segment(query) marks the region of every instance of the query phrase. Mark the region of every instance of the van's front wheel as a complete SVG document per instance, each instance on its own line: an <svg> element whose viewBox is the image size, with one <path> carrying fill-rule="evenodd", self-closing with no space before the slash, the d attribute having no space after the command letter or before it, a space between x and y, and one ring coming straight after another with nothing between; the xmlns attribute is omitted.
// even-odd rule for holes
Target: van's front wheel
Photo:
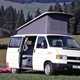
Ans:
<svg viewBox="0 0 80 80"><path fill-rule="evenodd" d="M46 63L44 66L44 71L46 75L51 75L53 72L53 68L52 63Z"/></svg>

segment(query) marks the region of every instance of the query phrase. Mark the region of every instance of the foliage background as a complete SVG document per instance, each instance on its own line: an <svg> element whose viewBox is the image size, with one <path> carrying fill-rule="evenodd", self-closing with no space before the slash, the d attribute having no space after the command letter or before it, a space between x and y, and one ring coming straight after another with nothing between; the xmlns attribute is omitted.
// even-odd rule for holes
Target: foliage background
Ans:
<svg viewBox="0 0 80 80"><path fill-rule="evenodd" d="M46 4L48 3L43 3L45 4L41 3L43 4L38 6L38 5L36 7L36 8L32 6L31 6L32 4L33 3L28 4L30 3L27 4L26 2L26 5L29 5L25 7L23 11L23 9L17 10L17 8L12 7L14 6L9 6L5 8L6 7L2 5L1 7L0 5L0 31L2 34L2 35L6 36L10 36L16 34L16 29L25 23L31 20L36 17L42 13L46 11L51 11L62 12L72 14L74 17L69 20L69 25L70 25L69 29L69 33L72 34L80 34L80 13L79 15L80 11L80 0L71 0L73 1L69 3L65 2L60 3L62 2L56 2L53 4L49 3L49 5ZM34 4L36 3L33 4L33 5L40 4L38 3ZM26 12L27 11L26 15L25 13L24 15L24 11ZM31 10L29 10L30 7ZM30 11L32 10L32 12ZM34 8L36 9L33 9ZM31 8L32 7L32 9Z"/></svg>

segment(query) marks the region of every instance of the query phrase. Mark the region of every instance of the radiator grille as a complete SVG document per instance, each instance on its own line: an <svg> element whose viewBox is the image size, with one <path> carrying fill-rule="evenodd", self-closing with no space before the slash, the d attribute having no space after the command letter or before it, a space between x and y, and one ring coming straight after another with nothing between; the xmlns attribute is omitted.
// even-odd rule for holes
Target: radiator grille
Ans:
<svg viewBox="0 0 80 80"><path fill-rule="evenodd" d="M67 62L67 64L74 65L80 65L80 63L78 62Z"/></svg>
<svg viewBox="0 0 80 80"><path fill-rule="evenodd" d="M73 57L73 56L69 56L67 57L67 60L70 60L66 63L71 65L80 65L80 62L77 62L77 61L80 61L80 57ZM71 61L70 61L71 60Z"/></svg>
<svg viewBox="0 0 80 80"><path fill-rule="evenodd" d="M68 56L67 59L68 60L80 60L80 57L72 57Z"/></svg>

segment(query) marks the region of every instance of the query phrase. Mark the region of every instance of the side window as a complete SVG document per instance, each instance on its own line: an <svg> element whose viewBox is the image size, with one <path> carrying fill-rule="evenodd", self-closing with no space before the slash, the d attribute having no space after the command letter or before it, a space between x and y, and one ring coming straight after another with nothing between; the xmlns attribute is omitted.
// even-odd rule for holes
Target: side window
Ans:
<svg viewBox="0 0 80 80"><path fill-rule="evenodd" d="M37 46L37 48L47 48L47 43L45 37L38 37Z"/></svg>
<svg viewBox="0 0 80 80"><path fill-rule="evenodd" d="M18 47L19 48L23 39L22 37L12 37L10 40L9 47L14 47L12 48L16 47L14 48Z"/></svg>
<svg viewBox="0 0 80 80"><path fill-rule="evenodd" d="M37 36L28 36L24 39L23 48L23 53L27 55L30 54L28 55L32 55L35 43L36 37Z"/></svg>
<svg viewBox="0 0 80 80"><path fill-rule="evenodd" d="M34 48L36 37L37 36L29 36L31 37L26 37L24 42L23 47L27 46L26 47L26 48L30 47Z"/></svg>

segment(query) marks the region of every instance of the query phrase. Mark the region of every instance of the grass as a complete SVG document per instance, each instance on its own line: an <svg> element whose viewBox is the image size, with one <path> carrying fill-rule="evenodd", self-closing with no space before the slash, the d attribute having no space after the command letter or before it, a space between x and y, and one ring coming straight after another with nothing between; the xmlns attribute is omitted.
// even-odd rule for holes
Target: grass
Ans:
<svg viewBox="0 0 80 80"><path fill-rule="evenodd" d="M43 74L39 74L38 72L38 74L28 73L25 73L21 74L0 74L0 80L80 80L80 75L57 75L47 76Z"/></svg>

